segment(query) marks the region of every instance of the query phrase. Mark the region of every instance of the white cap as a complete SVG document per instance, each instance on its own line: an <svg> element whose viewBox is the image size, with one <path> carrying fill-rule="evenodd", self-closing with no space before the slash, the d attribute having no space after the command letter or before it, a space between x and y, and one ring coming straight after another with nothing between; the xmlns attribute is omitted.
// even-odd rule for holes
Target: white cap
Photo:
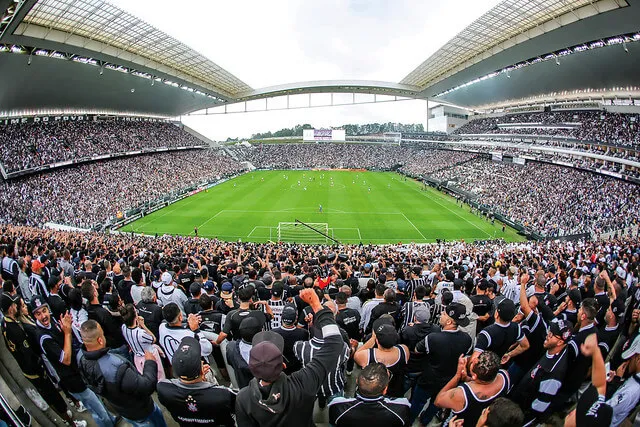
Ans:
<svg viewBox="0 0 640 427"><path fill-rule="evenodd" d="M622 352L622 356L623 360L627 360L637 354L640 354L640 334L637 334L635 338L631 344L626 350Z"/></svg>
<svg viewBox="0 0 640 427"><path fill-rule="evenodd" d="M171 274L168 272L164 272L161 276L161 280L165 285L169 285L171 284L173 280Z"/></svg>

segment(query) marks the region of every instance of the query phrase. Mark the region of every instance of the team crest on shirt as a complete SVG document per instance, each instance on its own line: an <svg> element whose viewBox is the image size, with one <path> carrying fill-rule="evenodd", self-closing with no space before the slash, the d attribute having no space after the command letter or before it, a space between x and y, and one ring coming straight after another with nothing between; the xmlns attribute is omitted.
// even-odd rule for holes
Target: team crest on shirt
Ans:
<svg viewBox="0 0 640 427"><path fill-rule="evenodd" d="M187 405L187 409L192 412L197 412L198 410L197 403L195 399L190 395L185 399L185 401Z"/></svg>

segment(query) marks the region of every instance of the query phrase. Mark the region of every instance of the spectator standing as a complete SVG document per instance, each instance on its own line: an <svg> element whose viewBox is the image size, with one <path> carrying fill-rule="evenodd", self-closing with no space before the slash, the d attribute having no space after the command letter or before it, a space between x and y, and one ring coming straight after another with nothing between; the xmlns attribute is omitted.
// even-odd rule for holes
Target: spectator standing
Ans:
<svg viewBox="0 0 640 427"><path fill-rule="evenodd" d="M215 385L207 381L209 366L202 363L201 358L202 351L199 341L192 337L184 337L173 356L172 363L175 379L165 379L158 382L157 386L158 400L171 414L174 420L182 427L208 425L215 427L232 427L236 425L234 419L236 392L226 387Z"/></svg>
<svg viewBox="0 0 640 427"><path fill-rule="evenodd" d="M160 409L154 402L151 396L155 391L157 382L157 366L153 354L146 352L143 372L141 375L128 360L109 352L104 334L99 324L92 319L82 324L81 333L86 350L78 354L78 364L84 378L91 387L99 391L100 395L108 401L124 419L135 427L166 427L166 423Z"/></svg>

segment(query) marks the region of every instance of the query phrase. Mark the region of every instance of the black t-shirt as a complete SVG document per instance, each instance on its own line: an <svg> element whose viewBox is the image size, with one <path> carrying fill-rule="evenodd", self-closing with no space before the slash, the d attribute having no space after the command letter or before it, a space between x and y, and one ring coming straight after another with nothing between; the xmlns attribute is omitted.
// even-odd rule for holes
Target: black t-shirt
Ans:
<svg viewBox="0 0 640 427"><path fill-rule="evenodd" d="M194 274L189 271L185 272L181 272L178 276L177 280L177 284L182 288L185 293L185 295L190 295L189 288L190 290L190 286L194 281Z"/></svg>
<svg viewBox="0 0 640 427"><path fill-rule="evenodd" d="M201 330L219 334L222 330L222 324L224 321L226 316L222 313L218 311L212 310L200 311L198 314L202 320L200 327Z"/></svg>
<svg viewBox="0 0 640 427"><path fill-rule="evenodd" d="M606 312L610 305L610 300L606 292L602 292L604 293L596 294L594 298L595 298L598 304L599 309L596 315L596 320L599 325L605 325L605 318Z"/></svg>
<svg viewBox="0 0 640 427"><path fill-rule="evenodd" d="M559 353L552 355L546 352L541 357L523 377L515 387L509 396L514 402L518 403L528 415L526 419L541 417L545 414L549 413L554 407L552 403L556 397L566 374L570 360L566 349Z"/></svg>
<svg viewBox="0 0 640 427"><path fill-rule="evenodd" d="M128 280L122 280L118 282L116 287L118 292L118 294L125 304L129 303L133 304L133 300L131 294L131 288L136 284L132 281Z"/></svg>
<svg viewBox="0 0 640 427"><path fill-rule="evenodd" d="M47 300L51 310L51 316L56 319L59 319L61 315L65 313L68 309L64 301L60 295L56 294L50 294Z"/></svg>
<svg viewBox="0 0 640 427"><path fill-rule="evenodd" d="M24 375L31 378L40 376L44 373L39 355L40 349L31 347L31 341L21 323L14 321L6 316L2 324L2 328L8 350L10 351L18 363Z"/></svg>
<svg viewBox="0 0 640 427"><path fill-rule="evenodd" d="M198 426L207 425L217 427L221 426L230 427L236 426L234 420L236 392L226 387L214 385L208 382L201 382L193 384L184 384L178 379L166 379L158 382L157 387L158 399L171 414L174 420L181 426Z"/></svg>
<svg viewBox="0 0 640 427"><path fill-rule="evenodd" d="M230 338L227 339L240 339L239 328L241 323L245 318L252 317L258 320L259 324L265 325L268 320L270 320L270 317L261 311L257 310L252 310L238 309L228 313L223 330Z"/></svg>
<svg viewBox="0 0 640 427"><path fill-rule="evenodd" d="M513 344L521 340L525 336L519 324L510 322L507 326L497 323L495 323L485 328L478 334L476 344L474 350L483 351L493 351L501 357L506 353Z"/></svg>
<svg viewBox="0 0 640 427"><path fill-rule="evenodd" d="M426 357L423 360L423 369L417 383L426 389L434 391L436 393L455 375L459 356L468 354L472 345L472 338L466 333L458 329L453 331L448 331L434 332L427 335L424 340L419 341L416 345L416 351L420 353L426 353Z"/></svg>
<svg viewBox="0 0 640 427"><path fill-rule="evenodd" d="M532 310L527 317L522 321L521 327L530 344L529 349L514 358L513 361L519 365L524 371L530 368L537 362L544 351L543 344L546 338L547 332L545 323L539 315Z"/></svg>
<svg viewBox="0 0 640 427"><path fill-rule="evenodd" d="M86 390L86 386L78 370L75 353L71 355L71 364L68 366L61 363L64 355L64 335L57 322L51 319L51 327L48 329L38 326L35 332L37 335L42 351L59 376L61 385L70 393L80 393Z"/></svg>
<svg viewBox="0 0 640 427"><path fill-rule="evenodd" d="M284 346L283 355L286 366L284 373L290 374L302 368L302 364L295 356L293 348L296 341L305 341L309 340L309 334L306 329L298 328L283 328L282 326L271 330L283 336Z"/></svg>
<svg viewBox="0 0 640 427"><path fill-rule="evenodd" d="M381 316L384 314L390 314L394 319L396 326L399 326L399 320L401 315L400 308L399 304L395 303L387 302L382 302L376 306L372 309L369 323L366 327L367 332L370 332L374 322Z"/></svg>
<svg viewBox="0 0 640 427"><path fill-rule="evenodd" d="M336 315L336 321L338 325L346 331L350 339L354 339L359 340L362 338L361 335L359 325L361 318L360 314L356 309L346 308L339 311Z"/></svg>
<svg viewBox="0 0 640 427"><path fill-rule="evenodd" d="M157 303L148 303L140 301L137 306L138 313L144 320L145 324L158 340L159 334L159 327L163 320L162 309Z"/></svg>

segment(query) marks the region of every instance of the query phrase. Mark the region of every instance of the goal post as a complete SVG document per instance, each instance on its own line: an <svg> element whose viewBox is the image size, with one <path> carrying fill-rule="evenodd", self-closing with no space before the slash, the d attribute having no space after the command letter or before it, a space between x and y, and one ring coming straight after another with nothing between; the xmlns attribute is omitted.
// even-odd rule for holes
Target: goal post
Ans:
<svg viewBox="0 0 640 427"><path fill-rule="evenodd" d="M279 222L277 229L276 228L278 241L283 242L308 243L328 243L330 240L336 242L336 240L329 236L329 228L328 223L305 223L297 220L294 222Z"/></svg>

